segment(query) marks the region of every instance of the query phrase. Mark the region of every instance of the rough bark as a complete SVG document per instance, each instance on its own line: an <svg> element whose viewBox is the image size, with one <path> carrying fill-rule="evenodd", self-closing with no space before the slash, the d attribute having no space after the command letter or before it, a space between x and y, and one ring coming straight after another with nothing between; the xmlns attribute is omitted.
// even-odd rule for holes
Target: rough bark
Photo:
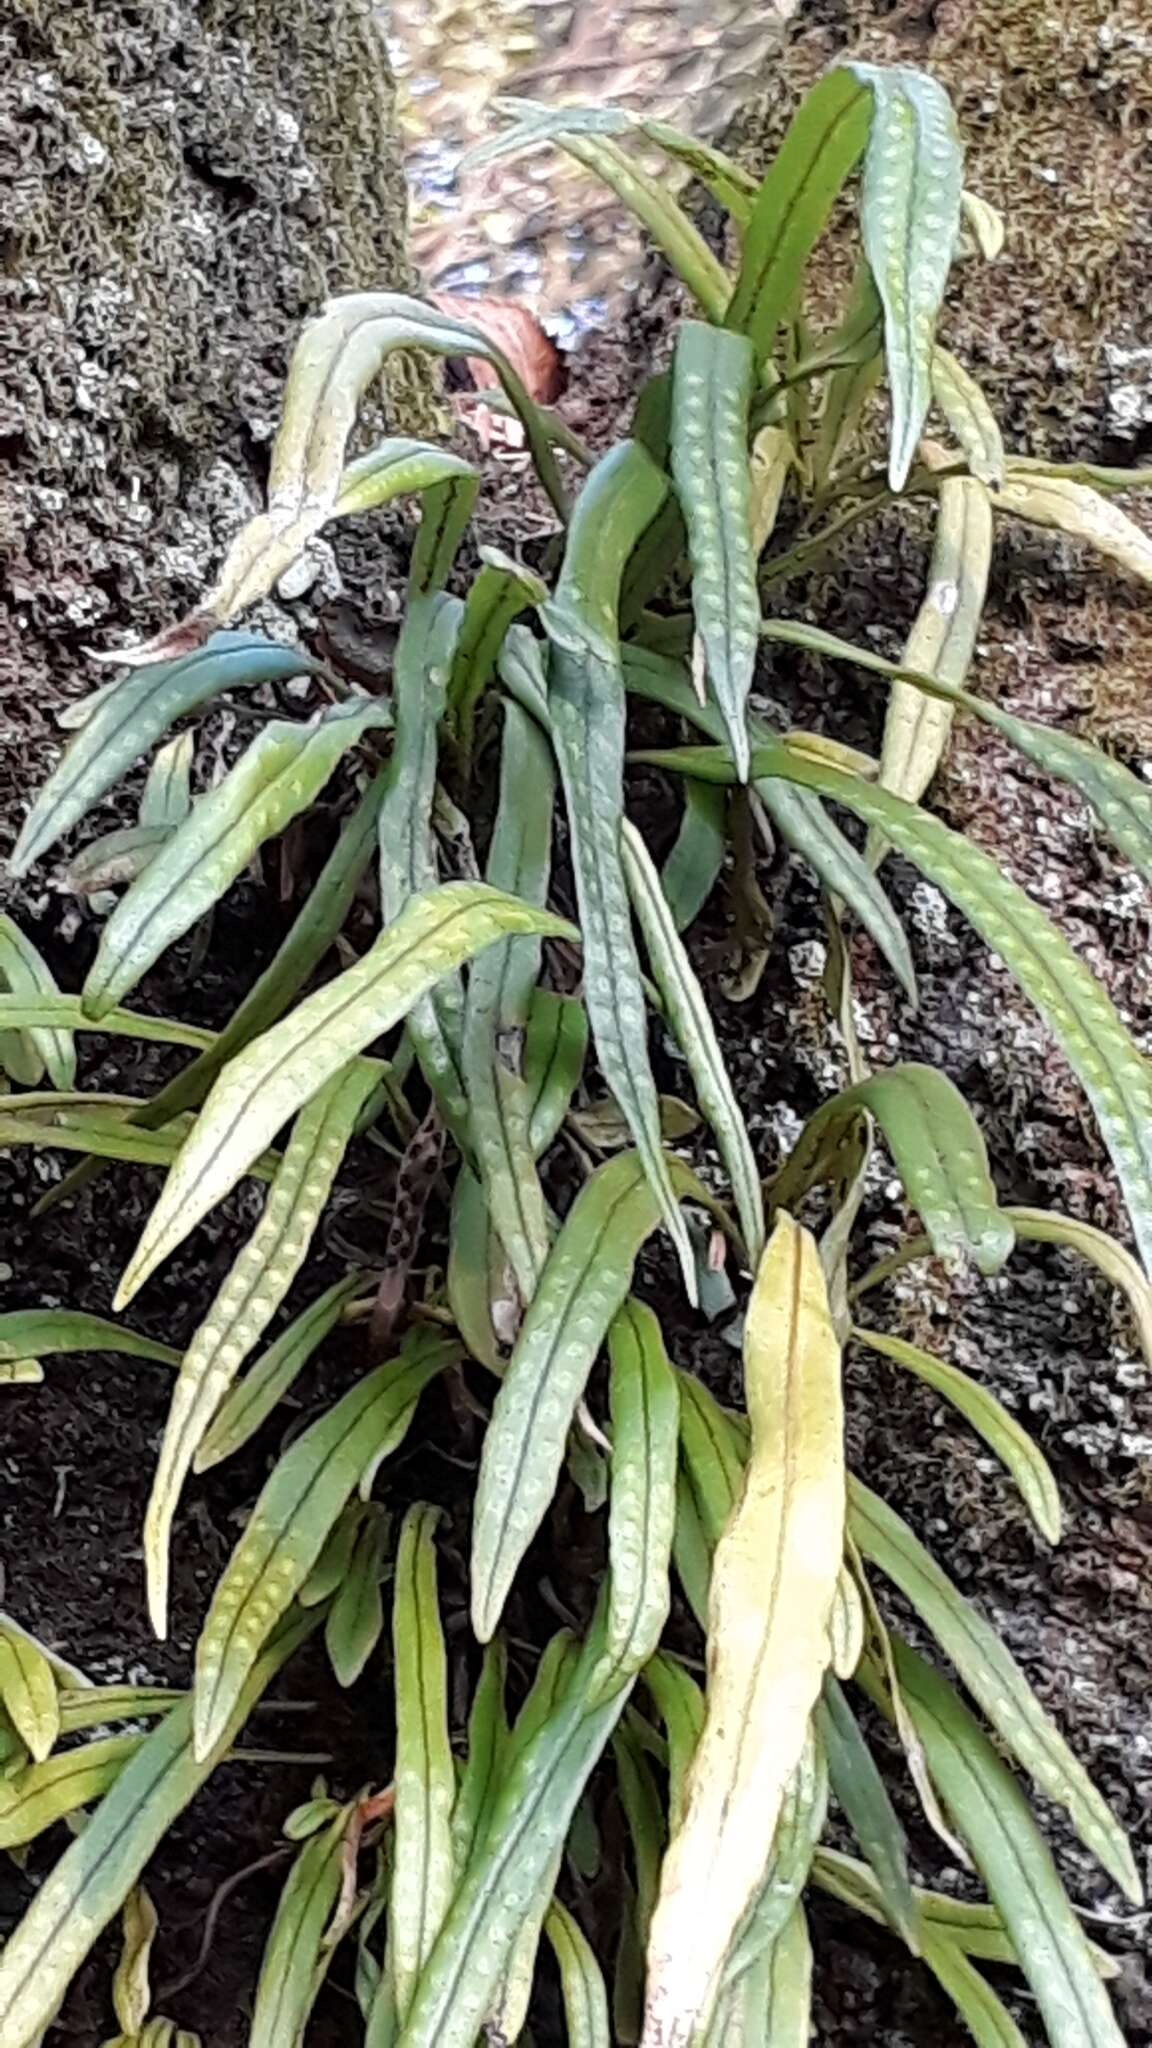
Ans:
<svg viewBox="0 0 1152 2048"><path fill-rule="evenodd" d="M10 819L10 778L34 782L47 714L95 678L81 651L151 629L195 600L261 485L289 345L301 322L333 291L406 283L404 186L394 125L394 95L377 10L365 0L90 0L9 0L0 9L0 193L6 194L0 298L0 521L0 718L8 730L0 758L0 806ZM390 397L409 425L433 404L424 371L408 366Z"/></svg>

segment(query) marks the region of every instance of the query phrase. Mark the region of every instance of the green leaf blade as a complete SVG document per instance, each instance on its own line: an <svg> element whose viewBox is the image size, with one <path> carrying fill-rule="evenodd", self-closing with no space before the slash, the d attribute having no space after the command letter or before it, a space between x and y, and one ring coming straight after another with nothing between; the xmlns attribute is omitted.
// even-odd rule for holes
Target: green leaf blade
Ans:
<svg viewBox="0 0 1152 2048"><path fill-rule="evenodd" d="M550 1504L562 1462L566 1436L599 1348L630 1287L636 1255L659 1219L656 1201L638 1156L629 1152L601 1167L584 1185L562 1227L529 1307L497 1397L483 1448L474 1515L472 1562L473 1629L482 1642L493 1634L518 1565Z"/></svg>
<svg viewBox="0 0 1152 2048"><path fill-rule="evenodd" d="M857 1479L850 1483L850 1529L860 1549L911 1601L1000 1735L1043 1791L1067 1811L1075 1830L1130 1899L1140 1902L1142 1890L1125 1833L1033 1693L1024 1674L994 1630L955 1587L898 1515Z"/></svg>
<svg viewBox="0 0 1152 2048"><path fill-rule="evenodd" d="M395 1849L389 1922L389 1961L396 2012L403 2027L422 1972L438 1936L452 1897L455 1875L452 1815L456 1792L455 1767L449 1742L445 1648L438 1603L435 1533L440 1511L417 1503L404 1518L397 1557L392 1626L396 1700Z"/></svg>
<svg viewBox="0 0 1152 2048"><path fill-rule="evenodd" d="M608 1653L625 1669L641 1669L656 1651L670 1604L669 1569L674 1526L679 1420L679 1392L656 1317L643 1304L629 1300L610 1325L612 1454L609 1517L610 1597L607 1630Z"/></svg>
<svg viewBox="0 0 1152 2048"><path fill-rule="evenodd" d="M763 1248L765 1229L760 1178L744 1118L740 1110L705 995L678 934L656 870L639 831L626 819L621 827L621 847L627 884L671 1026L688 1065L701 1107L713 1131L731 1181L749 1260L755 1265Z"/></svg>
<svg viewBox="0 0 1152 2048"><path fill-rule="evenodd" d="M896 1644L898 1677L927 1753L932 1774L970 1848L1012 1938L1042 2014L1053 2048L1123 2048L1123 2040L1079 1923L1059 1881L1054 1862L1015 1780L955 1693L928 1665L903 1644Z"/></svg>
<svg viewBox="0 0 1152 2048"><path fill-rule="evenodd" d="M638 443L625 442L604 459L585 486L571 530L556 599L543 616L552 643L550 708L553 742L564 788L585 954L585 999L603 1078L621 1105L679 1256L690 1298L695 1288L695 1263L660 1141L659 1106L649 1058L645 1003L621 860L625 703L616 620L621 570L638 537L664 501L666 483Z"/></svg>
<svg viewBox="0 0 1152 2048"><path fill-rule="evenodd" d="M738 774L746 780L749 756L746 707L756 661L760 610L752 536L747 424L755 370L752 348L746 337L690 321L679 328L674 362L671 437L672 471L688 534L694 615L703 653L706 678L722 716Z"/></svg>
<svg viewBox="0 0 1152 2048"><path fill-rule="evenodd" d="M892 490L903 489L930 404L935 322L959 239L963 160L955 118L948 96L934 79L905 67L884 68L855 62L848 67L857 80L871 88L875 104L865 161L861 215L864 247L884 309L885 342L892 411L889 476Z"/></svg>
<svg viewBox="0 0 1152 2048"><path fill-rule="evenodd" d="M198 1759L209 1754L226 1726L264 1641L310 1574L339 1515L366 1465L426 1384L456 1355L451 1345L433 1340L413 1344L406 1353L368 1375L293 1443L272 1472L218 1585L197 1646L194 1703L195 1752Z"/></svg>
<svg viewBox="0 0 1152 2048"><path fill-rule="evenodd" d="M375 1082L369 1063L356 1061L326 1084L300 1112L270 1188L263 1213L189 1344L173 1394L144 1523L144 1550L149 1609L155 1633L163 1639L167 1631L169 1544L180 1493L196 1452L242 1362L259 1340L302 1266L358 1116Z"/></svg>
<svg viewBox="0 0 1152 2048"><path fill-rule="evenodd" d="M279 832L312 801L334 771L341 756L371 729L392 722L388 709L370 700L335 707L310 726L277 720L266 726L218 788L199 802L123 898L104 929L96 959L86 981L82 999L89 1014L98 1019L121 1002L164 951L206 914L237 878L266 839Z"/></svg>
<svg viewBox="0 0 1152 2048"><path fill-rule="evenodd" d="M745 236L743 261L727 316L727 326L751 336L758 363L771 355L778 329L795 299L806 263L841 188L864 150L872 114L872 96L866 84L846 68L835 68L816 83L797 110L756 199Z"/></svg>
<svg viewBox="0 0 1152 2048"><path fill-rule="evenodd" d="M1015 1481L1038 1528L1051 1544L1060 1539L1062 1517L1058 1487L1046 1459L1012 1414L992 1394L971 1376L902 1339L874 1331L857 1329L853 1333L857 1340L915 1375L949 1400L986 1442Z"/></svg>
<svg viewBox="0 0 1152 2048"><path fill-rule="evenodd" d="M174 1165L117 1295L121 1304L251 1166L283 1123L350 1059L409 1012L415 1002L476 951L514 933L572 936L569 925L479 884L455 883L428 891L413 899L363 958L300 1004L284 1021L264 1033L230 1061L217 1080L191 1134Z"/></svg>
<svg viewBox="0 0 1152 2048"><path fill-rule="evenodd" d="M73 827L153 744L174 720L198 708L222 691L284 681L314 671L317 665L307 655L248 633L220 632L185 657L134 669L98 693L91 711L37 799L21 833L9 866L20 877L64 834Z"/></svg>

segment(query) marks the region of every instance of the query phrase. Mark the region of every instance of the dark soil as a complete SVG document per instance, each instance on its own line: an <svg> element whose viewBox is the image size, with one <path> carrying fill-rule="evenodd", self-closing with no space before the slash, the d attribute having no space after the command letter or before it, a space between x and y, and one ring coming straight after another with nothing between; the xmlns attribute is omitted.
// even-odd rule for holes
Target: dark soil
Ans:
<svg viewBox="0 0 1152 2048"><path fill-rule="evenodd" d="M1121 1306L1098 1279L1059 1253L1024 1247L996 1280L947 1279L932 1265L913 1268L879 1300L886 1325L983 1374L1041 1442L1062 1487L1067 1533L1055 1552L1035 1538L1000 1471L925 1390L863 1355L849 1362L852 1462L909 1520L998 1627L1149 1860L1152 1843L1152 1573L1152 1384ZM43 1388L5 1391L0 1537L6 1606L96 1678L184 1681L207 1597L277 1448L358 1369L358 1340L348 1334L324 1348L289 1423L275 1417L248 1454L187 1487L176 1547L171 1640L157 1646L143 1616L138 1531L168 1397L165 1369L103 1358L51 1361ZM895 860L884 872L914 938L923 1000L913 1015L863 939L853 947L863 1040L877 1060L916 1056L945 1067L984 1125L1002 1199L1053 1206L1125 1233L1111 1174L1078 1088L1014 986L934 892ZM1151 750L1143 690L1146 610L1138 594L1051 539L1002 536L978 684L1012 709L1099 735L1140 773ZM1143 1046L1152 1030L1151 896L1097 839L1080 805L1007 754L987 731L961 726L932 800L1039 897L1105 981ZM762 880L778 914L772 954L755 997L732 1005L718 989L729 918L721 892L696 932L741 1097L766 1170L844 1070L820 991L823 927L805 875L766 864ZM0 1160L2 1306L64 1302L104 1313L154 1190L154 1175L117 1166L75 1204L33 1222L29 1207L60 1170L58 1159L12 1152ZM305 1795L318 1765L225 1766L168 1839L148 1873L162 1928L154 1980L162 1993L194 1967L210 1901L222 1883L276 1848L283 1815ZM967 2038L924 1972L874 1929L814 1899L818 2041L898 2048L959 2048ZM320 1652L308 1650L280 1680L276 1698L308 1708L256 1717L248 1742L336 1758L330 1775L340 1793L387 1782L391 1760L387 1654L348 1697L337 1692ZM459 1721L470 1675L465 1613L467 1528L480 1425L449 1388L426 1395L417 1430L387 1470L388 1500L432 1499L445 1505L441 1577ZM870 530L821 582L776 593L776 607L896 651L925 568L923 538L890 521ZM226 1904L206 1968L159 2004L216 2048L238 2046L280 1872L258 1871ZM276 941L273 877L235 892L195 977L181 951L143 990L149 1008L218 1025ZM510 1618L520 1677L559 1616L583 1617L602 1535L563 1491ZM586 347L565 411L598 446L617 429L642 367L667 335L669 298L657 287L641 295L629 327ZM1048 1830L1073 1896L1124 1964L1117 2004L1132 2044L1152 2038L1146 1916L1132 1916L1054 1815ZM787 721L874 745L883 698L856 677L787 653L766 664L760 687ZM132 1319L174 1344L186 1339L234 1252L244 1199L236 1198L148 1288ZM391 1167L367 1143L354 1152L325 1226L333 1274L349 1241L370 1259L383 1240ZM17 906L66 988L79 986L95 939L68 899L37 886ZM533 556L546 529L514 471L493 468L485 537ZM153 1049L88 1039L85 1084L149 1094L170 1069ZM62 2039L93 2048L111 2032L107 1944L81 1975L63 2013ZM1076 452L1094 459L1137 458L1139 444L1119 446L1102 387L1079 383L1075 403ZM736 1355L713 1329L685 1317L675 1334L678 1356L723 1390L732 1386ZM882 1171L869 1191L860 1260L891 1248L909 1223ZM1021 437L1032 427L1035 384L995 358L981 366L1004 417ZM0 1873L0 1934L63 1841ZM358 2037L339 1968L308 2038L320 2044ZM674 793L638 780L632 810L659 848L674 829ZM931 21L875 10L917 61L934 62ZM924 1875L960 1882L922 1830L914 1836ZM1035 283L1014 257L998 285L1003 307L1027 292ZM644 1264L645 1289L666 1302L672 1280L656 1252ZM816 17L820 62L845 12L829 6ZM1007 1985L1027 2041L1043 2039L1025 1998ZM433 1205L423 1259L442 1255L443 1214ZM394 586L401 559L392 549L380 584ZM352 630L333 610L328 637Z"/></svg>

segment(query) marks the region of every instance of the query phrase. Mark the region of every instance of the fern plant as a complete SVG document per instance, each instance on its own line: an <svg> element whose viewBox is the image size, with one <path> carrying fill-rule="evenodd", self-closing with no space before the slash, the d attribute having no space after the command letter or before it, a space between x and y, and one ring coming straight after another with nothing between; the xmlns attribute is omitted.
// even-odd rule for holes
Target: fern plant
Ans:
<svg viewBox="0 0 1152 2048"><path fill-rule="evenodd" d="M0 1845L13 1849L93 1806L0 1957L0 2034L9 2048L39 2041L84 1954L122 1908L121 2039L146 2038L153 1916L139 1878L169 1825L234 1746L251 1708L304 1639L321 1629L337 1682L354 1683L390 1626L395 1732L376 1787L316 1792L285 1824L294 1859L268 1939L250 2037L261 2048L300 2040L327 1969L345 1953L371 2048L467 2048L524 2032L541 1940L553 1949L571 2042L673 2048L808 2041L811 1962L803 1895L812 1884L889 1928L935 1975L980 2044L1023 2041L983 1963L1022 1970L1054 2048L1105 2048L1121 2040L1104 1983L1113 1965L1086 1937L1019 1783L1025 1773L1133 1902L1141 1890L1126 1837L1002 1642L893 1508L846 1468L840 1390L844 1346L874 1349L946 1398L1002 1464L1044 1542L1060 1538L1060 1497L1040 1449L984 1383L871 1324L867 1298L897 1265L921 1257L997 1273L1020 1237L1055 1240L1094 1262L1127 1295L1148 1348L1152 1299L1142 1263L1073 1219L1000 1204L975 1117L943 1073L908 1060L871 1070L854 1038L846 927L855 918L913 997L913 956L880 875L892 848L941 889L1008 965L1082 1081L1115 1164L1143 1262L1152 1254L1152 1081L1111 1001L1042 910L981 849L920 806L957 711L993 725L1044 773L1073 787L1140 872L1152 874L1152 797L1121 765L1068 735L1011 717L968 685L998 517L1060 528L1152 579L1152 545L1107 494L1139 477L1010 454L982 392L934 335L962 232L993 258L1000 223L964 182L947 96L920 73L847 64L811 90L763 181L664 124L526 107L486 154L556 143L596 170L636 211L700 305L639 402L632 434L568 490L553 423L467 323L396 294L338 299L305 331L290 373L265 512L238 535L214 590L94 696L24 828L12 866L27 873L182 719L224 692L311 674L337 699L309 721L271 717L213 792L189 802L187 735L158 752L138 826L87 860L98 889L127 880L80 995L62 995L17 927L0 927L3 1141L76 1151L69 1191L120 1159L168 1169L113 1306L121 1312L206 1215L246 1178L266 1184L262 1214L181 1355L92 1313L33 1307L0 1318L3 1377L27 1384L53 1351L119 1348L176 1373L143 1533L149 1614L167 1630L169 1544L186 1480L248 1444L340 1322L364 1331L362 1374L278 1456L210 1602L187 1694L86 1686L10 1620L0 1622ZM848 1078L766 1179L682 932L715 886L737 814L767 819L819 880ZM448 590L480 479L459 455L401 439L349 460L358 403L393 349L490 357L556 512L558 572L548 581L491 551L461 596ZM408 494L421 500L390 700L361 696L310 658L234 626L326 523ZM348 796L337 844L274 959L218 1035L124 1007L145 973L338 775ZM491 1401L474 1500L471 1565L474 1694L465 1729L451 1719L434 1508L389 1517L387 1458L418 1423L423 1390L462 1368ZM883 505L916 497L935 513L931 584L899 664L772 611L772 590ZM605 1528L607 1563L584 1634L556 1634L512 1716L501 1622L567 1462ZM878 764L815 734L770 732L748 708L763 636L882 678L889 710ZM270 1336L352 1140L384 1125L397 1153L395 1212L383 1274L350 1270ZM743 1409L729 1409L669 1358L659 1307L637 1290L639 1252L663 1231L691 1304L721 1244L743 1286ZM892 1725L928 1822L988 1895L962 1901L916 1882L902 1826L868 1744L851 1688ZM683 788L683 824L662 873L625 806L628 695L663 708L671 743L635 756ZM149 1102L76 1091L76 1038L92 1030L185 1046L193 1057ZM812 334L801 310L807 264L841 190L861 162L859 271L835 331ZM654 1012L678 1046L724 1171L716 1187L671 1149L648 1049ZM867 1168L882 1141L924 1232L855 1280L850 1257ZM607 1784L631 1838L608 1955L581 1926L579 1884ZM727 211L741 254L733 277L627 146L630 135L686 161ZM592 1128L572 1101L594 1064L622 1144L579 1180L552 1172L558 1135ZM421 1291L405 1286L426 1201L446 1166L452 1187L444 1266ZM362 956L315 984L377 855L380 935ZM549 908L555 816L566 826L577 919ZM469 828L498 750L496 807L479 880ZM864 401L887 380L888 459L874 464ZM884 1588L895 1587L950 1674L907 1641ZM830 1786L860 1854L822 1843ZM122 1719L154 1728L59 1746ZM788 546L773 547L782 501L797 513ZM868 828L863 848L837 826L830 805ZM924 438L933 407L951 439Z"/></svg>

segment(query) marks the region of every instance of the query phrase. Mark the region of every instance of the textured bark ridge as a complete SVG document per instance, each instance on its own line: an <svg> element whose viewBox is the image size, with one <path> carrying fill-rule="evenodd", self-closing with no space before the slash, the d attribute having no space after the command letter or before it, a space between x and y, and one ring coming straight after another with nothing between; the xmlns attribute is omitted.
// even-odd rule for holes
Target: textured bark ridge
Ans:
<svg viewBox="0 0 1152 2048"><path fill-rule="evenodd" d="M0 456L0 789L3 801L13 774L35 781L35 747L47 710L94 679L79 651L176 618L201 594L236 526L257 503L289 348L301 322L330 292L406 284L404 183L395 135L393 87L376 10L365 0L163 0L142 8L124 0L21 0L0 19ZM408 363L385 401L406 427L428 425L436 410L430 373Z"/></svg>

